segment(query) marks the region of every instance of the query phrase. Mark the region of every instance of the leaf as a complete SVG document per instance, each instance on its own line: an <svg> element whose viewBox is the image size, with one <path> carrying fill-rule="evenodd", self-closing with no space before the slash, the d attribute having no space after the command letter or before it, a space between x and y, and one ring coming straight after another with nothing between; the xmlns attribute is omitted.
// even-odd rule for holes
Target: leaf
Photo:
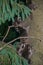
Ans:
<svg viewBox="0 0 43 65"><path fill-rule="evenodd" d="M5 23L7 19L9 22L12 18L12 22L16 21L15 20L14 18L16 14L19 18L20 16L23 21L31 14L31 10L29 8L22 4L17 3L17 0L13 1L15 0L0 0L0 4L1 2L0 7L0 24ZM20 14L21 11L21 16ZM11 7L10 6L11 3ZM10 8L12 7L12 9ZM9 5L9 3L10 3L10 4Z"/></svg>

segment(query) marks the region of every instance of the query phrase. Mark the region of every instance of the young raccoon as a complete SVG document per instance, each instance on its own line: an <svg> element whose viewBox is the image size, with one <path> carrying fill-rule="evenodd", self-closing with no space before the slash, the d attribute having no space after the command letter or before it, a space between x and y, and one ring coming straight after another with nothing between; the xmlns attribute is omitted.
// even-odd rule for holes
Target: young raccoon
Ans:
<svg viewBox="0 0 43 65"><path fill-rule="evenodd" d="M28 60L28 63L31 64L31 60L32 52L32 47L28 44L24 44L22 43L17 51L18 51L18 54Z"/></svg>
<svg viewBox="0 0 43 65"><path fill-rule="evenodd" d="M17 50L18 54L28 60L28 61L30 65L31 61L32 49L29 43L29 39L22 38L24 39L20 39L20 44ZM18 27L18 32L19 30L20 37L26 37L27 36L28 38L29 34L28 36L29 31L28 33L29 27L25 28L26 27Z"/></svg>
<svg viewBox="0 0 43 65"><path fill-rule="evenodd" d="M17 50L18 54L28 60L28 61L30 65L31 61L32 49L29 43L29 39L27 38L28 39L22 38L24 39L20 39L20 44L18 46ZM16 24L15 28L18 24L18 27L16 29L17 32L19 32L20 37L29 37L29 28L31 27L27 26L26 25L26 24L21 21L18 21L16 18Z"/></svg>

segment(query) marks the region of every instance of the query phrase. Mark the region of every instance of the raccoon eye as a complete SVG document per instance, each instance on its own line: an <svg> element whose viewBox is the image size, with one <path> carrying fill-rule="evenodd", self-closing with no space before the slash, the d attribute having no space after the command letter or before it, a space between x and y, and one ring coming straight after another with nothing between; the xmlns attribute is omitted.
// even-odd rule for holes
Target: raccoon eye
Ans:
<svg viewBox="0 0 43 65"><path fill-rule="evenodd" d="M24 48L26 46L24 45L21 47Z"/></svg>
<svg viewBox="0 0 43 65"><path fill-rule="evenodd" d="M24 45L21 47L24 48Z"/></svg>

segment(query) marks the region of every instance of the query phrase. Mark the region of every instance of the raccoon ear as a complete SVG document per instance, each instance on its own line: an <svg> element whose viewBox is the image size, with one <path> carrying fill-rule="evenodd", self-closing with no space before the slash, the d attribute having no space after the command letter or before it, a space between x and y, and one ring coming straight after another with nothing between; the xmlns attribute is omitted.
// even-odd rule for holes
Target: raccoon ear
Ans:
<svg viewBox="0 0 43 65"><path fill-rule="evenodd" d="M29 32L30 26L27 26L26 28L27 34Z"/></svg>
<svg viewBox="0 0 43 65"><path fill-rule="evenodd" d="M23 29L25 29L28 34L30 27L31 26L26 26L28 27L23 27Z"/></svg>

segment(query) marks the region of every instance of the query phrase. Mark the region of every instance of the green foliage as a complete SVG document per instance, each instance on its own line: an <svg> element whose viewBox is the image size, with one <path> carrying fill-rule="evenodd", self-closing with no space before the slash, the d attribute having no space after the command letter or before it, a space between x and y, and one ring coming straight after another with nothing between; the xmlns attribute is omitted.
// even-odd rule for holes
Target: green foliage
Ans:
<svg viewBox="0 0 43 65"><path fill-rule="evenodd" d="M22 20L24 21L25 19L28 18L28 16L31 14L31 10L27 7L25 5L21 4L18 1L20 0L0 0L0 23L1 25L0 25L0 39L2 39L4 36L5 35L9 25L10 24L10 22L14 22L15 18L14 18L16 14L18 17L21 17ZM9 35L8 36L6 39L8 41L8 40L10 41L11 40L16 37L15 36L18 37L16 36L18 33L14 29L10 31ZM14 30L14 32L12 32ZM12 38L12 36L14 37ZM17 2L18 2L18 3ZM12 21L11 21L12 20ZM17 34L16 34L17 33ZM13 34L13 35L12 34Z"/></svg>
<svg viewBox="0 0 43 65"><path fill-rule="evenodd" d="M17 1L15 0L0 0L0 24L5 23L7 19L9 22L12 18L12 22L14 22L15 18L14 18L16 14L18 17L22 17L21 18L24 22L25 18L26 18L31 14L31 10L29 8L22 4L17 3Z"/></svg>
<svg viewBox="0 0 43 65"><path fill-rule="evenodd" d="M0 0L0 23L1 25L0 25L0 39L2 39L3 37L6 34L6 31L7 31L10 22L14 22L15 21L15 15L17 15L18 17L21 17L22 20L24 21L26 18L28 18L29 15L31 14L31 10L27 7L25 5L22 4L20 4L20 2L19 2L20 0ZM10 40L10 41L12 36L11 36L13 34L14 37L16 34L15 33L13 34L13 32L11 31L11 35L8 36ZM13 37L12 39L15 38ZM14 31L14 32L16 32ZM12 20L12 21L11 20ZM10 34L10 33L9 33ZM10 37L9 36L10 36ZM16 36L17 37L17 36ZM8 38L7 38L8 39Z"/></svg>
<svg viewBox="0 0 43 65"><path fill-rule="evenodd" d="M14 47L10 45L7 45L5 48L0 51L0 65L28 65L28 61L18 55L15 49L16 48L12 48ZM0 47L2 47L4 44L3 45L1 41L0 43Z"/></svg>
<svg viewBox="0 0 43 65"><path fill-rule="evenodd" d="M15 21L15 17L17 14L18 19L20 16L21 20L23 20L24 21L27 17L28 19L28 15L29 17L31 13L31 10L26 6L22 3L22 5L19 1L21 0L0 0L0 40L2 40L2 39L5 35L8 28L9 24L14 22ZM28 61L18 55L15 49L18 45L19 44L18 40L19 41L18 39L16 42L15 41L13 45L14 46L8 45L3 49L0 51L0 65L28 65ZM10 31L6 39L5 38L5 42L11 41L13 39L19 37L19 33L14 29L16 28L12 28L11 30L10 28ZM4 45L4 43L3 45L1 41L0 46L0 47Z"/></svg>

